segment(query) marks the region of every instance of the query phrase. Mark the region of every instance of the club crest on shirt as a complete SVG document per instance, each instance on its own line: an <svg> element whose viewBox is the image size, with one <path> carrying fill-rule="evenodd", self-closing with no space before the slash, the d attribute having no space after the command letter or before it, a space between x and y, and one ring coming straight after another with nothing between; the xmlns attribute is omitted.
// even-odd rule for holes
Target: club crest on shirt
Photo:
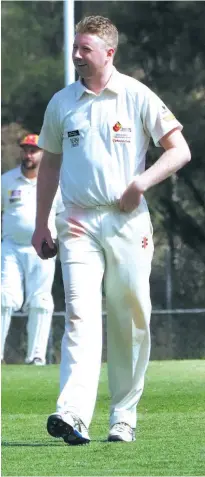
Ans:
<svg viewBox="0 0 205 477"><path fill-rule="evenodd" d="M20 200L21 198L21 190L10 190L8 191L9 201L11 203L16 202Z"/></svg>
<svg viewBox="0 0 205 477"><path fill-rule="evenodd" d="M67 133L68 137L70 140L71 147L75 147L79 146L80 133L79 130L75 130L71 131L68 131Z"/></svg>
<svg viewBox="0 0 205 477"><path fill-rule="evenodd" d="M132 128L130 127L123 127L121 123L118 121L117 121L112 128L114 132L113 135L113 142L125 143L129 143L131 142L131 138Z"/></svg>

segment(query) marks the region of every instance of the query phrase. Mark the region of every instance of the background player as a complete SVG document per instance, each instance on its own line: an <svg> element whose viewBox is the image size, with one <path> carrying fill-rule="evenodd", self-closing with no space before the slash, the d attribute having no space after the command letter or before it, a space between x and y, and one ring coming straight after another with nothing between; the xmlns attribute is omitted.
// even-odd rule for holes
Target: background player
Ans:
<svg viewBox="0 0 205 477"><path fill-rule="evenodd" d="M46 352L54 304L51 291L55 272L55 258L42 261L36 253L31 243L32 234L35 228L36 210L36 194L37 176L42 155L42 151L38 146L38 134L29 134L21 141L21 165L3 174L1 187L2 203L2 258L1 281L1 308L2 320L1 343L1 359L4 360L5 341L9 330L12 313L18 310L23 306L23 311L28 312L28 319L27 328L28 336L26 364L42 365L46 364ZM57 215L64 209L59 188L56 193L49 218L52 236L55 240L57 235L56 226L58 220Z"/></svg>

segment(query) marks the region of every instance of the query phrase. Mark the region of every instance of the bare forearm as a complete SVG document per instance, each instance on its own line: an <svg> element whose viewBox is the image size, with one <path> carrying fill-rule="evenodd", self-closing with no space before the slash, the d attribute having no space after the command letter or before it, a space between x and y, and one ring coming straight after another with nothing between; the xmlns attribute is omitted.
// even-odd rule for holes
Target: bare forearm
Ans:
<svg viewBox="0 0 205 477"><path fill-rule="evenodd" d="M144 192L153 186L161 182L183 167L190 159L190 154L187 148L187 152L183 150L180 155L179 149L171 148L163 153L157 161L148 169L140 176L140 181L142 189Z"/></svg>
<svg viewBox="0 0 205 477"><path fill-rule="evenodd" d="M37 184L37 208L36 223L36 227L47 225L49 215L52 205L54 197L56 193L59 182L59 177L61 162L61 155L52 154L44 150L44 153L39 170Z"/></svg>
<svg viewBox="0 0 205 477"><path fill-rule="evenodd" d="M176 130L170 132L162 138L160 142L165 151L155 163L148 169L140 175L136 176L131 184L127 188L120 198L119 205L120 210L124 212L129 212L135 209L139 204L141 199L141 195L151 187L163 181L190 161L191 157L189 148L185 140L180 131Z"/></svg>

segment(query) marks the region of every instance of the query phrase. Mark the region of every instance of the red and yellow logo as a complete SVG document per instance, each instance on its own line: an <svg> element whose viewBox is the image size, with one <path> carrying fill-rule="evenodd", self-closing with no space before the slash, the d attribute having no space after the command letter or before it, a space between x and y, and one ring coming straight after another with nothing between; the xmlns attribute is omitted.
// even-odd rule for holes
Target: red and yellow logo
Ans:
<svg viewBox="0 0 205 477"><path fill-rule="evenodd" d="M118 132L122 127L121 123L119 121L113 126L113 130L116 132Z"/></svg>

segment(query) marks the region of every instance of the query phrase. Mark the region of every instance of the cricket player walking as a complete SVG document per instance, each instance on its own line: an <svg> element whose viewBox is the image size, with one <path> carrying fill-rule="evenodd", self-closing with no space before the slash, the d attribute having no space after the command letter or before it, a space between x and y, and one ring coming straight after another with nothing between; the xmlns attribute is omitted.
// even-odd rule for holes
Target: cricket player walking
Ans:
<svg viewBox="0 0 205 477"><path fill-rule="evenodd" d="M66 319L62 347L60 379L60 393L57 403L57 411L49 416L46 428L51 436L63 438L70 445L89 443L90 439L88 432L94 409L101 366L102 332L102 278L105 284L108 330L108 374L111 397L109 441L131 442L135 440L135 432L137 420L137 406L143 391L145 374L150 357L150 325L151 307L149 281L153 251L152 229L149 212L144 195L149 188L155 186L190 161L189 148L181 132L182 126L160 99L142 83L119 72L112 65L118 42L118 31L109 19L99 16L90 16L78 23L73 48L73 61L79 76L79 80L55 94L48 105L38 143L44 150L38 178L38 205L36 227L32 242L38 254L41 255L41 243L44 236L50 244L51 237L47 220L60 175L60 183L65 209L64 219L65 225L59 238L66 303ZM145 160L150 138L163 149L158 160L145 171ZM45 193L48 185L50 194Z"/></svg>
<svg viewBox="0 0 205 477"><path fill-rule="evenodd" d="M43 151L38 146L38 134L28 134L21 142L21 165L3 174L1 184L2 208L2 257L1 280L1 310L2 318L1 341L1 359L4 360L5 341L10 327L12 313L22 308L28 315L27 331L28 335L27 354L25 362L28 364L45 365L46 361L46 352L54 305L51 291L55 272L55 258L48 260L41 260L31 244L32 235L35 229L36 211L36 197L37 175ZM62 213L63 205L59 188L55 196L49 217L49 221L52 238L56 239L57 233L56 226L58 214Z"/></svg>

